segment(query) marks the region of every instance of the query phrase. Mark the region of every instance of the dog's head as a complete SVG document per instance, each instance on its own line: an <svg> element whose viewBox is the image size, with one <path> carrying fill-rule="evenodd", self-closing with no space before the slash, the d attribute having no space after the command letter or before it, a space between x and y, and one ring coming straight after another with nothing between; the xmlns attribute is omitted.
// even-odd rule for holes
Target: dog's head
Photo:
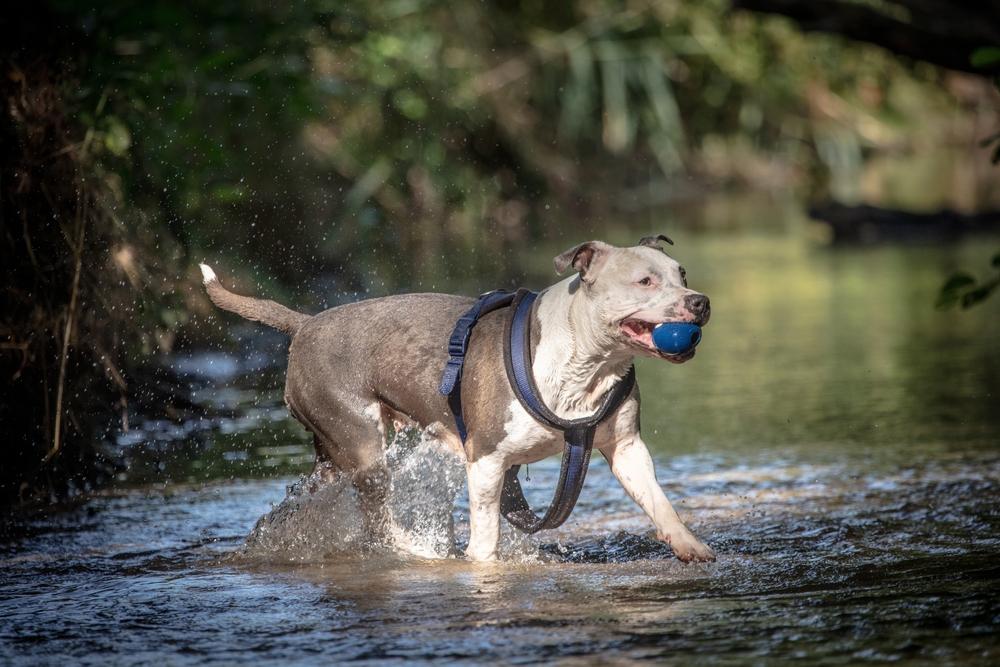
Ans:
<svg viewBox="0 0 1000 667"><path fill-rule="evenodd" d="M590 241L576 246L553 258L556 269L560 274L572 267L579 274L571 287L581 299L586 312L585 334L596 337L603 344L681 364L694 356L694 350L678 355L666 354L656 349L652 337L653 327L664 322L690 322L704 327L710 316L709 297L688 288L685 270L679 263L664 252L660 241L673 242L661 234L657 237L645 237L635 247L619 248L600 241Z"/></svg>

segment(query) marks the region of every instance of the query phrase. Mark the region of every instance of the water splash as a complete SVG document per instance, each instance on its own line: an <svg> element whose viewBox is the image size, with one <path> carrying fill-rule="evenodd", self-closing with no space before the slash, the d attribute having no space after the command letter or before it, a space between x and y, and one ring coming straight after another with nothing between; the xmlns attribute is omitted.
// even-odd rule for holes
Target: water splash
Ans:
<svg viewBox="0 0 1000 667"><path fill-rule="evenodd" d="M453 511L456 499L464 484L466 477L463 461L442 443L424 432L410 430L398 432L387 452L391 481L388 502L391 526L390 531L396 548L410 554L427 558L442 558L457 555Z"/></svg>
<svg viewBox="0 0 1000 667"><path fill-rule="evenodd" d="M329 469L321 467L288 487L285 500L259 519L235 557L239 559L270 561L318 562L342 553L357 551L365 545L365 536L356 494L349 480L343 475L332 476Z"/></svg>
<svg viewBox="0 0 1000 667"><path fill-rule="evenodd" d="M380 544L366 533L357 495L348 477L328 467L320 467L288 488L286 498L271 511L259 519L236 556L241 559L298 562L319 562L339 555L377 550L385 551L387 545ZM453 513L456 499L465 482L465 472L461 459L439 441L418 430L403 430L394 434L386 458L391 478L387 502L389 518L390 551L427 558L446 558L457 554Z"/></svg>

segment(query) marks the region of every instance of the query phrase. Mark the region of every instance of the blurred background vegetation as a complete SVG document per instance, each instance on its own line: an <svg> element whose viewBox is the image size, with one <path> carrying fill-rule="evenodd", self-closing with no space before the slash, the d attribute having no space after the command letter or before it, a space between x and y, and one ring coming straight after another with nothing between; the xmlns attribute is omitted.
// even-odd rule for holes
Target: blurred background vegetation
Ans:
<svg viewBox="0 0 1000 667"><path fill-rule="evenodd" d="M197 285L196 262L209 258L237 289L281 297L307 311L366 295L447 288L473 292L523 279L530 248L575 244L610 220L633 218L654 209L669 223L686 207L739 192L762 193L800 208L838 204L937 215L943 208L961 222L1000 209L995 157L1000 141L1000 99L992 79L1000 68L1000 4L994 2L723 0L429 2L421 0L345 3L326 0L286 3L255 1L92 3L52 0L8 7L2 17L2 245L3 307L0 340L6 461L0 483L3 502L69 495L101 483L114 469L94 444L122 427L134 413L178 410L157 357L219 334L190 323L209 308ZM986 284L969 275L950 281L946 304Z"/></svg>

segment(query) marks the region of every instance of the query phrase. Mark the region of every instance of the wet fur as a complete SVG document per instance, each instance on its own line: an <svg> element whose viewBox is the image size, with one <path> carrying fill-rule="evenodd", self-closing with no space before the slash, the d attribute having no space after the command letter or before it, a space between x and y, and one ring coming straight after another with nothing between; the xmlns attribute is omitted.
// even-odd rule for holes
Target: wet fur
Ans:
<svg viewBox="0 0 1000 667"><path fill-rule="evenodd" d="M495 559L499 529L499 501L503 473L510 465L533 462L562 450L562 435L538 423L520 407L507 381L503 358L505 310L483 316L473 331L461 386L468 438L464 448L446 400L437 389L448 356L447 343L455 322L474 302L468 297L437 294L416 294L384 297L336 307L311 317L266 300L238 296L223 288L210 268L202 264L207 293L219 307L275 327L292 335L284 397L291 412L314 435L317 460L349 475L359 493L369 529L376 535L386 527L384 509L388 480L384 440L391 421L407 421L425 429L465 458L469 484L471 536L467 556L479 560ZM676 263L656 249L616 249L598 241L579 245L555 259L557 267L572 267L580 273L544 291L535 304L531 345L536 358L533 369L543 399L556 412L567 419L592 413L607 390L626 372L636 351L609 338L592 311L597 301L591 297L595 277L603 271L609 281L622 279L637 266L653 265L662 275L677 274ZM625 488L652 519L659 535L685 560L709 560L715 557L682 523L659 488L647 449L639 436L639 398L637 388L627 401L599 427L594 441ZM665 301L658 292L647 306L673 315L691 290L670 284L673 296Z"/></svg>

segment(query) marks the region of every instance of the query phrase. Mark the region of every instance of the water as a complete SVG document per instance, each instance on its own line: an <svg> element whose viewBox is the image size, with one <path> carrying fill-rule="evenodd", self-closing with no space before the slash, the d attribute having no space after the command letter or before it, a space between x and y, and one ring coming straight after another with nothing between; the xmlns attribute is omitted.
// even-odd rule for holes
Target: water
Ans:
<svg viewBox="0 0 1000 667"><path fill-rule="evenodd" d="M122 440L131 460L117 487L72 508L8 520L0 544L0 662L32 664L369 662L600 662L651 659L668 662L851 664L888 661L994 664L998 661L1000 509L1000 304L996 299L969 313L939 312L931 306L942 275L957 267L984 268L997 240L942 247L827 250L815 245L802 221L781 211L701 209L672 234L693 286L711 294L714 314L696 359L683 367L642 362L643 426L664 488L692 529L720 554L715 564L685 565L674 560L598 457L574 515L562 529L529 540L507 531L502 563L476 564L455 557L469 536L460 465L413 433L395 443L393 508L404 547L366 548L349 486L299 481L311 464L310 440L280 409L280 370L260 361L275 341L255 328L241 328L258 347L248 366L232 356L193 356L178 363L207 378L195 383L195 396L214 416L177 425L154 424ZM544 504L558 471L555 460L530 466L529 501ZM543 286L555 245L538 248L524 258L526 282ZM653 221L592 230L618 243L657 229ZM739 215L776 222L741 226Z"/></svg>

